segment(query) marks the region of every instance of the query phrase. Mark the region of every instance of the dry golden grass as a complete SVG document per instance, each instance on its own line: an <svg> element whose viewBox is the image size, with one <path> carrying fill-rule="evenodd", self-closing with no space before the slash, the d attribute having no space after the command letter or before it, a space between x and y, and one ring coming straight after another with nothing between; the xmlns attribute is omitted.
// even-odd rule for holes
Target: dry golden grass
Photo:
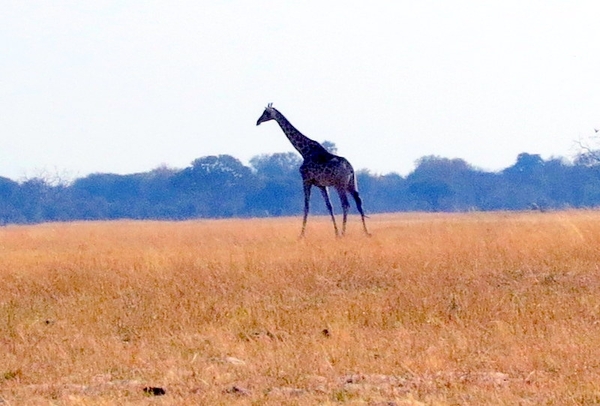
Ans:
<svg viewBox="0 0 600 406"><path fill-rule="evenodd" d="M511 404L597 404L600 400L600 212L587 211L549 213L402 214L373 216L368 223L374 237L363 236L357 218L351 218L348 237L335 239L328 219L311 217L305 240L297 240L300 219L227 220L180 222L99 222L0 227L0 405L84 404L89 405L132 404L298 404ZM143 387L161 387L167 392L163 397L145 394Z"/></svg>

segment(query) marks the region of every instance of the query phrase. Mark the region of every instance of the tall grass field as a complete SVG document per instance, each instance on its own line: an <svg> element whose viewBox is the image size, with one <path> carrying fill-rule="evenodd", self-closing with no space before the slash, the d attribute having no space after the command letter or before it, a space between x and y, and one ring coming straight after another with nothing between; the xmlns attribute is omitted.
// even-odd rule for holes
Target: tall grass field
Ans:
<svg viewBox="0 0 600 406"><path fill-rule="evenodd" d="M336 405L453 405L458 404L539 405L583 405L600 404L600 211L567 211L546 213L494 213L373 215L367 222L373 237L364 236L358 218L350 217L347 236L336 239L328 217L310 217L305 238L299 240L300 218L166 222L134 221L61 223L0 227L0 405L111 405L115 404L200 405Z"/></svg>

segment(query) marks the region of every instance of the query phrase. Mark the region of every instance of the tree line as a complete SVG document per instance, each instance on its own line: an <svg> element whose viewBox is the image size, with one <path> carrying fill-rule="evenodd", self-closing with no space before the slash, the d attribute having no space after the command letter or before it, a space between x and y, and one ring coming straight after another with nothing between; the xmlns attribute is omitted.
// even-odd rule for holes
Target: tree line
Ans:
<svg viewBox="0 0 600 406"><path fill-rule="evenodd" d="M0 176L0 224L57 221L121 219L161 219L178 220L200 218L256 217L296 215L302 213L303 199L299 167L303 161L295 152L255 156L247 166L231 155L205 156L194 160L188 167L181 169L162 167L143 173L124 175L96 173L68 182L54 182L38 177L19 182ZM472 211L583 208L600 206L600 167L598 159L590 152L580 154L572 163L560 158L542 159L538 154L520 153L512 166L498 172L489 172L473 167L463 160L429 156L419 159L414 170L405 177L395 173L379 175L363 169L356 173L366 212L431 211ZM326 208L319 194L313 194L311 211L325 214ZM332 200L339 210L339 203L335 194Z"/></svg>

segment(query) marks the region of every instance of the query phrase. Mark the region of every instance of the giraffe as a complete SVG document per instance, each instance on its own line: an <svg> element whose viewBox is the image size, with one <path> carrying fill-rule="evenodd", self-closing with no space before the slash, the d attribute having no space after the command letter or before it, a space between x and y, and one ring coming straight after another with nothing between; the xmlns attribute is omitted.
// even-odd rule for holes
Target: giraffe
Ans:
<svg viewBox="0 0 600 406"><path fill-rule="evenodd" d="M293 146L302 156L304 161L299 170L303 181L304 201L304 212L302 228L300 237L304 236L308 216L311 191L312 186L316 186L320 190L332 220L336 236L340 235L329 196L328 187L334 187L339 195L343 211L342 235L345 235L347 217L350 206L347 194L351 195L361 216L364 233L370 236L366 226L361 197L359 196L355 174L353 168L347 159L330 153L319 143L305 136L299 131L277 110L269 103L257 122L257 126L266 121L275 120L279 125Z"/></svg>

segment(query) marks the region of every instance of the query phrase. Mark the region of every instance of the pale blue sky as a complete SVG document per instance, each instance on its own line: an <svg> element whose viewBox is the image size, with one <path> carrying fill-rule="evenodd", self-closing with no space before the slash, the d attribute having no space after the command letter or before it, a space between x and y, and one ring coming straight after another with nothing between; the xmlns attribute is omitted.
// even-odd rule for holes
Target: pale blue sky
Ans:
<svg viewBox="0 0 600 406"><path fill-rule="evenodd" d="M94 172L129 173L148 171L162 164L181 169L200 156L229 153L246 163L253 155L294 150L275 123L254 126L265 105L271 101L300 131L319 141L332 140L357 169L367 168L377 173L397 172L406 175L419 157L432 154L464 160L488 171L511 166L519 152L539 153L544 157L574 155L574 141L592 136L600 122L600 6L596 1L306 1L293 3L277 1L55 1L1 1L0 26L0 176L20 179L50 172L76 178Z"/></svg>

